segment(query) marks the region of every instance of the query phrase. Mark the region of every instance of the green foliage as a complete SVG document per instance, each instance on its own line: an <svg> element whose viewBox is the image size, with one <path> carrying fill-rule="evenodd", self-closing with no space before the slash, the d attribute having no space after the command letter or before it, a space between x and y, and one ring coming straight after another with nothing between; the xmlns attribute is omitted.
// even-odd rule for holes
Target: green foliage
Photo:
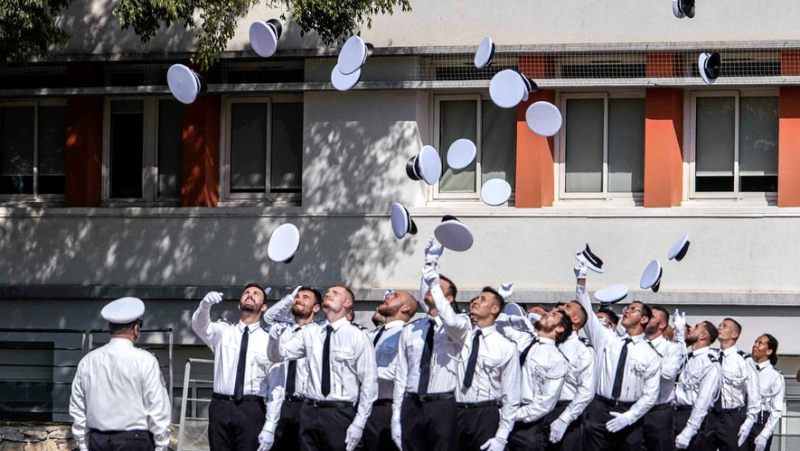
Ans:
<svg viewBox="0 0 800 451"><path fill-rule="evenodd" d="M47 55L48 49L51 45L61 45L66 43L69 38L69 34L58 26L56 19L59 12L69 6L72 0L0 0L0 65L23 62L32 57L43 57Z"/></svg>

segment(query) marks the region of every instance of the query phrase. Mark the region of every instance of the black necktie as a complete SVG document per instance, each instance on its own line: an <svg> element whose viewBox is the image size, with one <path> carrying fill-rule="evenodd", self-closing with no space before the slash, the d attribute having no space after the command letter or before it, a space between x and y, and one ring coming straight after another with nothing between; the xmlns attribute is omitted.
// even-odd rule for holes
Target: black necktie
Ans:
<svg viewBox="0 0 800 451"><path fill-rule="evenodd" d="M332 325L326 325L326 336L323 347L322 364L321 392L324 397L327 397L330 392L330 342L333 329Z"/></svg>
<svg viewBox="0 0 800 451"><path fill-rule="evenodd" d="M380 339L382 335L385 331L385 326L381 326L373 340L373 345L376 346Z"/></svg>
<svg viewBox="0 0 800 451"><path fill-rule="evenodd" d="M472 384L473 379L478 357L480 345L480 339L482 335L482 330L477 330L473 339L471 352L469 357L465 375L463 383L465 387L469 388Z"/></svg>
<svg viewBox="0 0 800 451"><path fill-rule="evenodd" d="M425 343L421 359L420 374L418 389L418 395L423 396L427 395L430 375L430 368L434 344L434 324L433 320L429 320L428 329L426 336Z"/></svg>
<svg viewBox="0 0 800 451"><path fill-rule="evenodd" d="M628 349L627 350L628 344L632 342L632 339L628 338L624 338L624 344L621 350L618 362L612 391L612 399L616 400L620 397L624 376L624 372Z"/></svg>
<svg viewBox="0 0 800 451"><path fill-rule="evenodd" d="M249 337L249 328L245 327L242 337L235 381L234 395L234 399L237 403L243 399L244 379L246 367L246 359Z"/></svg>
<svg viewBox="0 0 800 451"><path fill-rule="evenodd" d="M525 363L528 355L533 345L534 345L539 342L538 338L534 336L532 339L531 343L524 349L520 356L520 364L522 367Z"/></svg>
<svg viewBox="0 0 800 451"><path fill-rule="evenodd" d="M288 364L286 385L285 392L287 396L293 396L295 392L296 380L297 360L290 360ZM297 327L291 332L293 333L299 330L301 327Z"/></svg>
<svg viewBox="0 0 800 451"><path fill-rule="evenodd" d="M724 352L720 352L719 359L721 373L720 376L720 380L719 393L717 398L715 401L713 408L718 413L722 411L723 391L723 379L724 381L723 372L723 363L725 355Z"/></svg>

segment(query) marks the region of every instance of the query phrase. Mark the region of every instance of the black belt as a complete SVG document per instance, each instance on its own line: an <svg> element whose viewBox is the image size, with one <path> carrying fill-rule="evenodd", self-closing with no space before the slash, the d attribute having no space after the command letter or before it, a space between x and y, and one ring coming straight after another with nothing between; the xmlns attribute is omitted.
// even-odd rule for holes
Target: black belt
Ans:
<svg viewBox="0 0 800 451"><path fill-rule="evenodd" d="M246 395L238 402L263 402L264 398L260 396L256 395ZM212 394L212 399L216 399L225 400L229 401L236 402L233 395L226 395L215 393Z"/></svg>
<svg viewBox="0 0 800 451"><path fill-rule="evenodd" d="M392 405L393 403L393 399L377 399L373 404L373 406L381 406Z"/></svg>
<svg viewBox="0 0 800 451"><path fill-rule="evenodd" d="M355 402L339 401L335 401L317 400L309 398L305 398L304 403L311 406L319 408L346 408L355 406Z"/></svg>
<svg viewBox="0 0 800 451"><path fill-rule="evenodd" d="M669 409L673 407L671 403L663 403L661 404L655 405L650 409L651 411L660 410L664 410ZM690 406L689 406L690 408L692 407Z"/></svg>
<svg viewBox="0 0 800 451"><path fill-rule="evenodd" d="M498 400L488 400L486 401L477 402L471 403L460 403L462 402L456 403L458 408L469 409L475 408L490 407L502 407L502 402Z"/></svg>
<svg viewBox="0 0 800 451"><path fill-rule="evenodd" d="M635 401L628 401L630 402L615 400L598 395L596 394L595 399L607 406L612 407L618 407L629 408L635 404Z"/></svg>
<svg viewBox="0 0 800 451"><path fill-rule="evenodd" d="M413 400L419 402L426 402L442 400L450 400L455 398L454 393L450 392L440 393L430 393L426 395L422 396L416 393L410 393L406 392L405 397Z"/></svg>
<svg viewBox="0 0 800 451"><path fill-rule="evenodd" d="M289 402L303 402L306 398L305 396L301 395L288 395L287 397L286 395L284 401Z"/></svg>
<svg viewBox="0 0 800 451"><path fill-rule="evenodd" d="M565 407L569 405L572 401L573 400L560 400L556 402L556 407Z"/></svg>
<svg viewBox="0 0 800 451"><path fill-rule="evenodd" d="M724 408L720 410L720 411L724 413L733 412L744 412L745 408L745 406L743 405L738 407L732 408Z"/></svg>
<svg viewBox="0 0 800 451"><path fill-rule="evenodd" d="M149 430L116 430L104 431L92 428L88 431L93 434L107 435L128 434L132 434L141 433L153 435Z"/></svg>
<svg viewBox="0 0 800 451"><path fill-rule="evenodd" d="M693 409L693 406L691 405L675 405L673 407L675 411L688 411Z"/></svg>

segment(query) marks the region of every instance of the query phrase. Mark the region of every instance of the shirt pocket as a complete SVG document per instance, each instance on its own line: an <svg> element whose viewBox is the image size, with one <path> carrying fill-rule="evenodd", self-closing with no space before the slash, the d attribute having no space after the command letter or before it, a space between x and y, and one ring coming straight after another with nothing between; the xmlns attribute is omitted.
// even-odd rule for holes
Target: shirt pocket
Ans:
<svg viewBox="0 0 800 451"><path fill-rule="evenodd" d="M354 374L356 369L357 359L357 355L351 350L339 350L331 352L332 360L336 368L338 368L341 375L345 375L345 371L347 373Z"/></svg>

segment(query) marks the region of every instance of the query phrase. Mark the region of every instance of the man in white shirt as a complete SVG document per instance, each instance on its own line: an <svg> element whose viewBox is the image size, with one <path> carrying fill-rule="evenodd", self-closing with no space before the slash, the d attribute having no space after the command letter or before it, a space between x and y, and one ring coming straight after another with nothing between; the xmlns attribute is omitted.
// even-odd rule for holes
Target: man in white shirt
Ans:
<svg viewBox="0 0 800 451"><path fill-rule="evenodd" d="M359 443L377 393L376 363L372 345L365 331L347 320L347 312L355 301L352 291L344 285L335 285L327 290L322 305L326 318L326 322L309 324L287 339L279 339L283 328L274 326L271 330L267 350L271 362L304 358L308 360L310 380L306 387L305 397L300 416L300 450L328 449L353 451Z"/></svg>
<svg viewBox="0 0 800 451"><path fill-rule="evenodd" d="M267 376L267 411L265 424L259 437L260 446L259 451L276 450L299 450L300 411L304 400L305 387L309 379L308 363L306 359L298 359L272 365ZM282 338L287 338L298 332L305 326L313 321L320 308L322 296L318 290L307 286L298 286L290 295L286 296L265 312L263 318L270 327L281 321L286 321L285 317L290 314L294 321Z"/></svg>
<svg viewBox="0 0 800 451"><path fill-rule="evenodd" d="M645 447L646 451L670 451L674 449L675 439L673 431L664 425L673 424L674 420L675 381L679 372L685 361L685 346L665 338L664 333L669 325L670 315L663 306L651 306L652 316L646 328L645 333L647 338L661 357L661 376L658 397L654 406L643 417L643 428Z"/></svg>
<svg viewBox="0 0 800 451"><path fill-rule="evenodd" d="M746 361L751 357L746 353L736 348L736 343L741 333L742 327L738 322L731 318L725 318L718 326L718 339L720 343L720 349L717 356L720 362L722 370L720 385L720 395L715 402L709 418L713 433L713 445L720 449L730 450L745 449L745 441L761 410L761 403L757 373L753 366Z"/></svg>
<svg viewBox="0 0 800 451"><path fill-rule="evenodd" d="M128 297L111 302L102 310L102 316L109 324L110 339L109 343L88 353L79 363L72 386L69 411L74 421L72 430L76 443L81 451L89 449L99 451L123 449L133 451L167 451L169 443L171 406L165 383L157 359L150 353L134 346L139 337L145 308L141 300Z"/></svg>
<svg viewBox="0 0 800 451"><path fill-rule="evenodd" d="M255 450L259 447L258 436L265 422L266 407L264 403L266 392L266 375L270 365L266 358L267 334L260 324L260 317L266 310L265 291L259 284L251 283L246 286L237 305L240 312L239 322L232 324L223 321L211 322L209 309L223 300L221 292L208 292L192 316L192 329L214 353L214 371L213 392L209 412L208 438L211 451L244 450Z"/></svg>
<svg viewBox="0 0 800 451"><path fill-rule="evenodd" d="M621 336L601 323L592 309L585 286L586 266L578 265L574 270L577 278L576 297L588 315L585 330L597 356L596 396L586 410L585 433L585 448L589 451L622 450L641 451L643 440L641 417L656 403L660 379L660 357L645 337L644 331L652 315L650 308L641 302L634 301L624 309L621 324L627 333Z"/></svg>
<svg viewBox="0 0 800 451"><path fill-rule="evenodd" d="M757 338L752 349L752 358L759 376L762 409L755 424L751 430L748 439L749 450L762 451L771 449L772 438L774 430L782 415L785 393L785 381L780 371L774 367L777 363L778 341L775 337L769 334L764 334Z"/></svg>
<svg viewBox="0 0 800 451"><path fill-rule="evenodd" d="M685 365L678 376L675 393L675 407L674 432L676 436L674 444L675 448L702 451L717 449L712 446L708 418L709 409L718 392L720 376L720 368L714 352L710 352L709 346L717 339L717 330L709 321L702 321L695 326L687 328L685 341L692 349L687 358Z"/></svg>
<svg viewBox="0 0 800 451"><path fill-rule="evenodd" d="M555 408L569 368L569 363L557 346L565 341L571 331L571 321L563 311L551 311L545 313L534 325L538 336L530 339L520 356L521 364L521 378L520 403L515 416L515 422L508 440L508 450L543 450L547 440L544 433L545 427L544 417Z"/></svg>
<svg viewBox="0 0 800 451"><path fill-rule="evenodd" d="M396 370L399 338L404 326L413 316L419 307L416 300L409 292L389 290L385 295L383 303L377 307L376 314L383 318L383 325L370 331L369 336L374 346L376 355L378 390L377 399L373 405L373 409L365 428L363 442L366 450L371 451L397 449L391 436L392 400Z"/></svg>
<svg viewBox="0 0 800 451"><path fill-rule="evenodd" d="M466 341L459 360L456 396L457 410L457 423L459 427L458 449L473 451L483 450L494 451L502 451L505 447L519 404L520 368L516 344L498 332L495 322L503 307L504 301L502 295L492 288L487 286L469 303L469 317L465 318L461 315L456 315L454 321L471 321L472 329Z"/></svg>
<svg viewBox="0 0 800 451"><path fill-rule="evenodd" d="M437 274L434 269L423 276L423 283L427 288L422 290L428 311L428 316L406 325L401 333L398 345L398 353L392 409L392 438L396 445L404 450L456 450L458 446L455 393L457 382L458 357L461 353L466 339L472 327L466 315L455 311L452 306L458 290L451 280ZM433 268L443 249L440 243L432 239L426 251L426 268Z"/></svg>
<svg viewBox="0 0 800 451"><path fill-rule="evenodd" d="M562 305L560 309L569 317L571 324L571 332L567 338L559 347L568 360L569 368L566 379L555 408L545 418L545 434L546 444L545 449L549 451L562 450L581 450L583 446L582 430L583 418L583 413L594 397L595 367L595 356L594 351L586 338L579 337L578 333L585 325L588 317L586 313L577 301L572 301Z"/></svg>

